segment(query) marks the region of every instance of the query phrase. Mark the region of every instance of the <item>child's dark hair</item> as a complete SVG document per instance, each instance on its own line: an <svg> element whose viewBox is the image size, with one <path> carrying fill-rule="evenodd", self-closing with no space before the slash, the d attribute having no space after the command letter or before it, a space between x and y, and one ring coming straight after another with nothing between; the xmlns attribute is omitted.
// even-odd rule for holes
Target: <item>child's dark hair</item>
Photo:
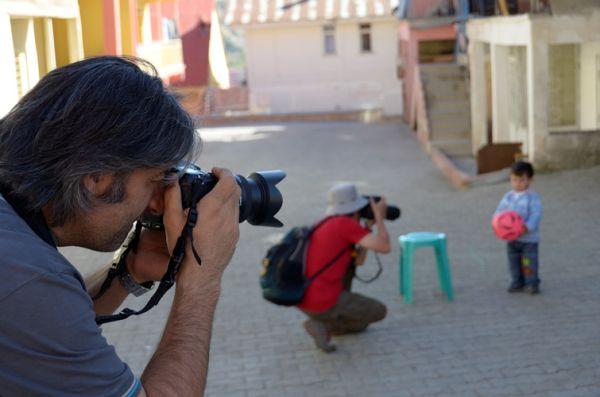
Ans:
<svg viewBox="0 0 600 397"><path fill-rule="evenodd" d="M531 163L525 161L519 160L512 165L511 169L511 173L514 175L518 176L527 175L528 178L532 178L534 175L534 169Z"/></svg>

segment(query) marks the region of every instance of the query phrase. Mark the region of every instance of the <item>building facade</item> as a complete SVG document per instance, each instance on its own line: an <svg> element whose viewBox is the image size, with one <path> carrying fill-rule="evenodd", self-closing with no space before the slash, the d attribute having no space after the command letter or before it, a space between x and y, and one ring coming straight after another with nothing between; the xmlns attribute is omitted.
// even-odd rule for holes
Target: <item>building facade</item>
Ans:
<svg viewBox="0 0 600 397"><path fill-rule="evenodd" d="M357 111L377 111L387 115L402 115L402 86L396 72L397 40L398 19L391 12L397 1L391 0L363 0L352 2L336 0L320 0L292 2L286 7L283 1L264 2L259 0L242 1L232 0L225 7L224 23L244 29L247 76L251 110L255 112L278 114Z"/></svg>
<svg viewBox="0 0 600 397"><path fill-rule="evenodd" d="M508 142L521 143L524 156L543 169L576 168L600 163L600 8L591 8L584 13L546 15L532 14L471 20L468 24L471 88L471 109L472 143L474 152L486 144Z"/></svg>
<svg viewBox="0 0 600 397"><path fill-rule="evenodd" d="M78 4L76 0L45 0L41 1L27 0L0 0L0 59L0 85L2 92L0 96L0 117L9 111L15 103L47 73L57 67L82 59L83 55L83 47Z"/></svg>

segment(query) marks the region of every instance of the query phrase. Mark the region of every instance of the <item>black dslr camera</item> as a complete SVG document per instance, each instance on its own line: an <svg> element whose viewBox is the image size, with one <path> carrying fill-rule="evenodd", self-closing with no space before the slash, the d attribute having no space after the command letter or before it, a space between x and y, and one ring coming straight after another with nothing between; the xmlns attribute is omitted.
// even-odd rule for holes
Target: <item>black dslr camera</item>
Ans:
<svg viewBox="0 0 600 397"><path fill-rule="evenodd" d="M277 227L284 225L274 217L282 205L282 195L275 185L285 178L285 172L278 170L251 173L246 179L240 175L235 176L237 182L241 189L239 222L247 221L253 225ZM215 186L218 180L213 174L203 171L195 164L176 167L173 172L180 174L179 181L182 199L182 205L184 209L188 208L194 205ZM163 229L162 216L146 214L142 222L143 226L154 229Z"/></svg>
<svg viewBox="0 0 600 397"><path fill-rule="evenodd" d="M387 210L385 215L385 219L390 220L395 220L400 217L401 211L399 207L393 205L387 204ZM370 204L368 204L360 210L359 214L361 218L370 219L374 219L374 214L371 208ZM382 197L373 195L374 196L370 196L364 195L366 196L362 196L368 200L372 199L376 202L380 201Z"/></svg>

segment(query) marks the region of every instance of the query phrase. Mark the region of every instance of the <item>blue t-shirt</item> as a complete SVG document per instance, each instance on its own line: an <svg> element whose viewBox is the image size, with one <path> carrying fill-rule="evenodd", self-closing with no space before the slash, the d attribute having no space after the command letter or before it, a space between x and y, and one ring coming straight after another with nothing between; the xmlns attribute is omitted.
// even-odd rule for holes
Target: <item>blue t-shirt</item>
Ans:
<svg viewBox="0 0 600 397"><path fill-rule="evenodd" d="M119 359L113 347L107 343L96 323L91 299L80 274L55 248L38 237L0 194L0 395L4 397L17 396L136 396L141 389L139 380L135 378L129 367Z"/></svg>
<svg viewBox="0 0 600 397"><path fill-rule="evenodd" d="M539 226L542 215L542 205L539 195L530 188L522 192L516 192L512 190L505 194L499 203L495 213L505 210L514 210L521 216L528 230L528 232L518 238L516 241L525 242L539 242L540 238Z"/></svg>

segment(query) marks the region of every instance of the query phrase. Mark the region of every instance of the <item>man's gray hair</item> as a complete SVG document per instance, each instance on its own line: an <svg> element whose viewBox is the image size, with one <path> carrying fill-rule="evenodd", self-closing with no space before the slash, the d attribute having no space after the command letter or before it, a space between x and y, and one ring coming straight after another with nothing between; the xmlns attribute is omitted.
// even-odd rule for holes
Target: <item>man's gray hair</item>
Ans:
<svg viewBox="0 0 600 397"><path fill-rule="evenodd" d="M141 59L106 56L76 62L50 72L0 121L0 183L15 196L25 201L29 210L39 210L48 204L52 211L52 226L59 226L72 219L77 213L89 211L93 204L92 198L84 185L84 178L111 172L116 175L115 183L102 200L109 203L123 200L127 177L135 169L170 167L183 160L191 161L200 150L200 142L192 118L182 109L175 96L167 91L153 66Z"/></svg>

